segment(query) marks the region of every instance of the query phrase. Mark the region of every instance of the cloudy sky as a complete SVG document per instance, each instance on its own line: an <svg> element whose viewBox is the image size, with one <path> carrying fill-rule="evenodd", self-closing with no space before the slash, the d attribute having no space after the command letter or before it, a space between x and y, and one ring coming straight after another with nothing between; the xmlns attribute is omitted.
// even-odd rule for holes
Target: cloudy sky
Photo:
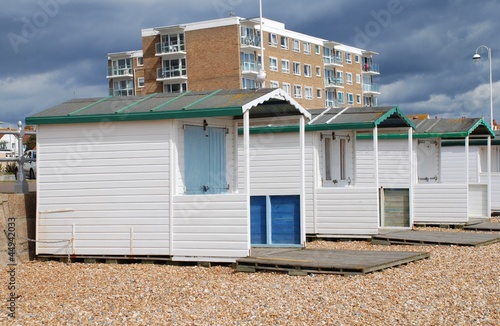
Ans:
<svg viewBox="0 0 500 326"><path fill-rule="evenodd" d="M500 0L263 0L263 15L268 18L284 22L287 29L379 52L375 60L380 66L381 74L375 82L381 85L380 105L398 105L406 114L423 113L441 117L485 117L488 121L490 115L489 88L489 59L486 51L481 62L473 62L471 58L480 44L492 48L493 70L493 91L495 114L500 119L500 9ZM0 17L0 121L12 123L74 97L99 97L107 95L108 87L106 77L107 53L141 49L140 29L228 17L231 12L242 17L254 17L259 15L259 0L63 0L17 0L1 7Z"/></svg>

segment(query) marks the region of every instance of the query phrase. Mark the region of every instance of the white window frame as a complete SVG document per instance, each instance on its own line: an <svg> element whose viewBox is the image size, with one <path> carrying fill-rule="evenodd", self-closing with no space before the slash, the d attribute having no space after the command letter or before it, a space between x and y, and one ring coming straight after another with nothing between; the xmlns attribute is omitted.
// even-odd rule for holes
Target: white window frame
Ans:
<svg viewBox="0 0 500 326"><path fill-rule="evenodd" d="M352 54L348 52L345 52L345 62L348 64L352 64Z"/></svg>
<svg viewBox="0 0 500 326"><path fill-rule="evenodd" d="M300 62L298 62L294 61L293 64L293 74L299 76L301 75L300 64Z"/></svg>
<svg viewBox="0 0 500 326"><path fill-rule="evenodd" d="M356 63L360 63L360 56L359 55L355 55L355 61Z"/></svg>
<svg viewBox="0 0 500 326"><path fill-rule="evenodd" d="M275 57L269 57L269 67L270 71L278 71L278 59Z"/></svg>
<svg viewBox="0 0 500 326"><path fill-rule="evenodd" d="M312 68L310 64L304 64L304 76L307 77L312 77L312 72L311 70Z"/></svg>
<svg viewBox="0 0 500 326"><path fill-rule="evenodd" d="M321 68L320 66L316 66L316 75L317 77L321 77Z"/></svg>
<svg viewBox="0 0 500 326"><path fill-rule="evenodd" d="M143 77L138 77L137 82L138 85L137 86L138 88L142 88L146 85L144 84L145 82L145 78Z"/></svg>
<svg viewBox="0 0 500 326"><path fill-rule="evenodd" d="M357 94L356 97L356 102L357 104L361 104L363 102L361 100L362 98L360 94Z"/></svg>
<svg viewBox="0 0 500 326"><path fill-rule="evenodd" d="M143 60L143 56L140 56L136 57L136 60L137 66L143 66L144 64Z"/></svg>
<svg viewBox="0 0 500 326"><path fill-rule="evenodd" d="M316 44L315 47L315 54L320 55L321 53L321 46Z"/></svg>
<svg viewBox="0 0 500 326"><path fill-rule="evenodd" d="M281 61L281 71L282 73L286 73L289 74L290 72L290 64L289 60L283 59Z"/></svg>
<svg viewBox="0 0 500 326"><path fill-rule="evenodd" d="M279 82L277 81L270 81L270 88L279 88Z"/></svg>
<svg viewBox="0 0 500 326"><path fill-rule="evenodd" d="M280 44L282 49L284 49L288 50L289 48L289 38L285 36L280 36Z"/></svg>
<svg viewBox="0 0 500 326"><path fill-rule="evenodd" d="M295 52L300 52L300 40L294 39L292 39L292 50Z"/></svg>
<svg viewBox="0 0 500 326"><path fill-rule="evenodd" d="M314 99L313 98L313 88L309 86L305 86L304 89L304 93L305 99L310 100Z"/></svg>
<svg viewBox="0 0 500 326"><path fill-rule="evenodd" d="M316 97L319 99L323 98L322 97L322 90L321 88L317 88L316 91Z"/></svg>
<svg viewBox="0 0 500 326"><path fill-rule="evenodd" d="M356 84L360 84L361 82L361 75L360 74L356 74Z"/></svg>
<svg viewBox="0 0 500 326"><path fill-rule="evenodd" d="M321 134L321 139L322 147L321 147L322 183L324 187L344 187L354 185L354 150L353 135L346 133L341 133L337 132L327 133L326 132Z"/></svg>
<svg viewBox="0 0 500 326"><path fill-rule="evenodd" d="M306 54L311 54L311 43L309 42L303 42L303 53Z"/></svg>
<svg viewBox="0 0 500 326"><path fill-rule="evenodd" d="M283 82L282 84L282 88L287 94L291 96L291 85L292 84Z"/></svg>
<svg viewBox="0 0 500 326"><path fill-rule="evenodd" d="M347 93L347 105L353 105L354 103L354 98L353 93Z"/></svg>
<svg viewBox="0 0 500 326"><path fill-rule="evenodd" d="M344 105L345 103L345 99L344 92L340 91L337 94L337 103L340 105Z"/></svg>
<svg viewBox="0 0 500 326"><path fill-rule="evenodd" d="M302 98L302 85L294 85L294 97L297 98Z"/></svg>
<svg viewBox="0 0 500 326"><path fill-rule="evenodd" d="M346 72L346 84L351 85L353 84L352 79L352 73L348 72Z"/></svg>
<svg viewBox="0 0 500 326"><path fill-rule="evenodd" d="M277 47L278 42L277 38L277 34L273 33L269 33L268 36L268 41L269 45L273 47Z"/></svg>

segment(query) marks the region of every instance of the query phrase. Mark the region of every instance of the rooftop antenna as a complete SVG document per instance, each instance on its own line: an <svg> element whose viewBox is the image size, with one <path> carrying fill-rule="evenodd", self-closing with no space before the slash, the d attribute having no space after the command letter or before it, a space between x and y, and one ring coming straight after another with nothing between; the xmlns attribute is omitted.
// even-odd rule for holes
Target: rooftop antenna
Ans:
<svg viewBox="0 0 500 326"><path fill-rule="evenodd" d="M229 17L235 17L236 15L234 10L230 10L229 13Z"/></svg>
<svg viewBox="0 0 500 326"><path fill-rule="evenodd" d="M261 65L258 74L255 79L255 82L261 84L259 88L264 88L265 86L266 73L265 72L264 61L263 32L263 25L262 4L262 0L259 0L259 7L260 15L259 13L260 23L260 43L261 61Z"/></svg>

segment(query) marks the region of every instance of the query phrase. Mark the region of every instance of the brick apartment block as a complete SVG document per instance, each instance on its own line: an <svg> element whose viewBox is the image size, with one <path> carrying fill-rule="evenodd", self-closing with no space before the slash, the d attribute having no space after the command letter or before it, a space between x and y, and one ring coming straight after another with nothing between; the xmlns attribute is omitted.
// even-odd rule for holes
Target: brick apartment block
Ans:
<svg viewBox="0 0 500 326"><path fill-rule="evenodd" d="M307 108L315 108L337 106L376 106L380 88L373 82L374 76L380 75L378 65L373 62L373 57L377 53L285 29L285 24L267 19L262 20L262 38L260 31L260 18L227 17L220 19L171 26L142 29L142 50L108 54L108 75L110 95L119 96L144 95L161 92L176 93L192 91L268 87L284 89L303 106ZM262 68L267 76L262 85L257 78ZM264 58L262 66L261 52Z"/></svg>

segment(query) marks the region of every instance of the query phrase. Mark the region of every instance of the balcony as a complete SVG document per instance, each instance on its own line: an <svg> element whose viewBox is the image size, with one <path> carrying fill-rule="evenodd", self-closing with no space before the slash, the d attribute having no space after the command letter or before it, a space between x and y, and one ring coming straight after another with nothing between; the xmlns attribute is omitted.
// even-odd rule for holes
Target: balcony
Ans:
<svg viewBox="0 0 500 326"><path fill-rule="evenodd" d="M158 56L167 56L171 57L176 58L184 57L186 54L185 49L185 45L183 44L174 44L160 43L156 43L155 46L155 51L156 49L155 55Z"/></svg>
<svg viewBox="0 0 500 326"><path fill-rule="evenodd" d="M256 77L259 71L259 64L256 62L243 62L241 65L241 72L242 76L249 77Z"/></svg>
<svg viewBox="0 0 500 326"><path fill-rule="evenodd" d="M186 69L170 69L158 68L157 71L157 81L181 82L185 81L188 79Z"/></svg>
<svg viewBox="0 0 500 326"><path fill-rule="evenodd" d="M341 67L343 66L341 57L334 57L324 56L323 59L325 67Z"/></svg>
<svg viewBox="0 0 500 326"><path fill-rule="evenodd" d="M130 67L108 67L107 76L108 80L109 78L124 77L133 77L133 69Z"/></svg>
<svg viewBox="0 0 500 326"><path fill-rule="evenodd" d="M260 50L260 46L261 44L260 39L259 37L247 36L242 36L244 37L240 37L240 48L243 50L256 51Z"/></svg>
<svg viewBox="0 0 500 326"><path fill-rule="evenodd" d="M379 70L379 66L378 64L374 64L364 63L366 64L362 64L362 72L363 74L372 75L378 75L380 74Z"/></svg>
<svg viewBox="0 0 500 326"><path fill-rule="evenodd" d="M133 96L134 94L134 89L116 89L110 88L109 91L109 95L112 96Z"/></svg>
<svg viewBox="0 0 500 326"><path fill-rule="evenodd" d="M343 88L344 86L343 78L325 78L325 87L328 88Z"/></svg>
<svg viewBox="0 0 500 326"><path fill-rule="evenodd" d="M380 89L378 84L363 84L363 94L380 94Z"/></svg>

